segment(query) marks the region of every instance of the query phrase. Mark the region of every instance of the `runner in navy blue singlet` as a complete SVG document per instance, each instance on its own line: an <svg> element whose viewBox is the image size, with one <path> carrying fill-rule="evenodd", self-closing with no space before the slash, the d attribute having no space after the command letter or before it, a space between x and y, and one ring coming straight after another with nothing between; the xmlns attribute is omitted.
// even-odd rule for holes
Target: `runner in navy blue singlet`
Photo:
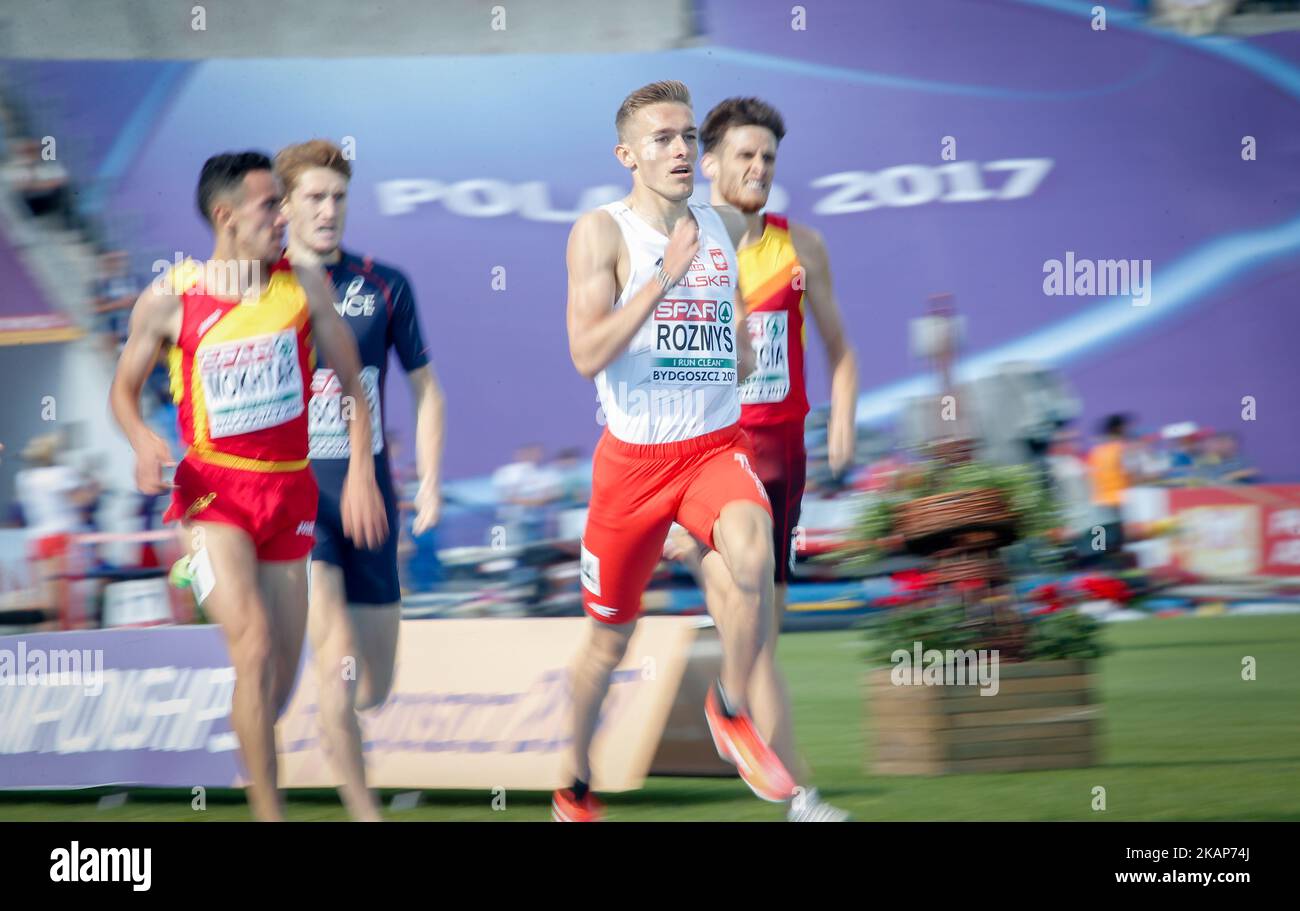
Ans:
<svg viewBox="0 0 1300 911"><path fill-rule="evenodd" d="M391 689L400 622L400 589L397 564L398 498L385 445L385 383L391 349L410 382L417 413L415 436L420 485L415 497L414 533L418 536L437 523L440 506L438 483L443 431L443 398L429 360L409 283L398 270L341 250L351 166L339 148L322 139L282 149L276 158L276 172L283 183L290 260L321 263L333 283L338 311L357 339L362 368L361 378L371 416L375 479L385 500L391 532L381 548L372 551L357 547L343 534L342 497L344 483L358 483L347 432L354 410L326 361L317 364L309 407L310 458L320 491L311 568L308 628L319 685L320 718L327 751L341 781L339 792L350 814L359 821L380 819L379 806L366 785L358 712L383 705Z"/></svg>

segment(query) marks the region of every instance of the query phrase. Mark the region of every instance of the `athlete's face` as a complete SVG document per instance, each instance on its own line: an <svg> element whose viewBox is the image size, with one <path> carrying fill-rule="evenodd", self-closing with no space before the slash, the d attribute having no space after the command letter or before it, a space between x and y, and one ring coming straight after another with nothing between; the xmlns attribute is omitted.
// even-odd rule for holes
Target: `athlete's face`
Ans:
<svg viewBox="0 0 1300 911"><path fill-rule="evenodd" d="M330 255L339 248L346 220L348 179L330 168L316 167L305 171L298 179L285 204L291 243L309 249L319 255Z"/></svg>
<svg viewBox="0 0 1300 911"><path fill-rule="evenodd" d="M234 248L240 258L272 262L278 259L283 248L283 230L285 222L281 209L281 194L278 182L270 170L250 171L244 176L240 192L231 197L225 220L228 227L233 232Z"/></svg>
<svg viewBox="0 0 1300 911"><path fill-rule="evenodd" d="M624 141L616 149L621 162L633 172L635 180L673 201L680 201L690 197L694 189L695 164L698 153L698 133L691 108L683 103L664 102L645 106L634 113L625 126Z"/></svg>
<svg viewBox="0 0 1300 911"><path fill-rule="evenodd" d="M727 204L745 213L758 212L766 206L774 176L778 141L771 130L763 126L747 125L728 129L719 146L705 156L705 171Z"/></svg>

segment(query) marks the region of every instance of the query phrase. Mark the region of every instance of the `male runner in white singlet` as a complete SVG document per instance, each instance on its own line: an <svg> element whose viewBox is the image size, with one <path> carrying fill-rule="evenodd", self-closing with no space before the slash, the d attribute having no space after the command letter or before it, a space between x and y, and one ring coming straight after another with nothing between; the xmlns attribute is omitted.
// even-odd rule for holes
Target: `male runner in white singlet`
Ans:
<svg viewBox="0 0 1300 911"><path fill-rule="evenodd" d="M612 672L626 654L645 589L674 520L723 558L739 593L714 612L723 648L722 674L706 700L705 714L719 754L733 763L755 793L769 801L789 801L795 788L791 776L754 728L745 703L753 670L767 633L773 594L772 512L741 430L738 382L753 369L753 354L744 331L732 231L711 206L689 204L699 143L687 86L670 80L645 86L627 97L616 114L617 158L632 174L633 190L622 200L584 214L571 231L567 254L569 280L567 321L571 357L580 374L595 380L607 426L593 457L593 491L580 555L584 606L594 623L573 669L572 785L554 793L553 818L563 821L597 821L604 811L591 791L590 745Z"/></svg>

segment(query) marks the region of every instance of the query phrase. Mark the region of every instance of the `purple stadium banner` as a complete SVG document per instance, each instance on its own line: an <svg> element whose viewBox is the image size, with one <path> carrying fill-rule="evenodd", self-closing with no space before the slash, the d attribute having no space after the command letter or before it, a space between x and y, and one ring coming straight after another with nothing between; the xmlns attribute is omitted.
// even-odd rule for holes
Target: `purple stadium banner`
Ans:
<svg viewBox="0 0 1300 911"><path fill-rule="evenodd" d="M0 636L0 789L127 785L179 787L243 785L238 749L229 718L235 679L220 630L215 625ZM588 628L582 618L409 621L403 626L393 689L383 707L363 715L361 734L376 787L491 787L498 784L545 791L561 783L571 715L567 666ZM708 682L718 675L716 638L696 618L653 617L643 621L622 666L613 674L610 696L602 710L594 756L599 778L613 791L638 787L665 740L671 749L662 755L664 770L724 773L699 711ZM316 678L304 653L291 698L277 724L281 787L327 787L336 783L321 736ZM686 714L665 730L670 708L686 698Z"/></svg>
<svg viewBox="0 0 1300 911"><path fill-rule="evenodd" d="M926 368L907 353L907 326L931 293L952 292L970 327L961 370L985 370L1004 360L1035 359L1058 366L1084 401L1084 429L1112 410L1136 411L1143 429L1186 419L1239 434L1244 454L1272 481L1295 480L1300 398L1294 395L1294 340L1300 333L1294 290L1300 280L1300 182L1293 129L1300 97L1300 39L1194 41L1157 29L1115 7L1104 31L1091 27L1091 4L1068 0L823 2L797 28L788 3L715 0L702 5L702 45L651 54L458 56L442 58L206 61L167 76L166 104L139 87L143 64L50 64L100 83L117 79L150 102L149 117L125 117L117 134L86 104L94 135L112 135L110 210L137 215L133 248L150 262L210 251L210 239L191 201L201 162L228 148L275 148L318 135L346 144L355 155L346 246L398 265L412 280L433 359L448 396L447 478L483 477L525 442L591 448L600 433L594 390L569 363L564 327L566 235L577 212L626 193L629 178L613 157L613 114L626 92L653 79L681 78L692 90L698 117L728 95L759 95L783 110L789 131L780 149L774 205L825 235L846 326L860 362L860 419L886 423L904 396L930 389ZM1125 262L1142 287L1083 279L1075 270L1053 285L1050 265ZM413 416L405 383L394 377L384 411L409 463ZM828 397L823 357L810 333L810 395L816 403ZM1243 420L1244 398L1254 400L1258 420Z"/></svg>
<svg viewBox="0 0 1300 911"><path fill-rule="evenodd" d="M123 784L232 786L237 779L237 744L228 719L235 678L219 631L213 626L55 633L0 637L0 787L70 787Z"/></svg>

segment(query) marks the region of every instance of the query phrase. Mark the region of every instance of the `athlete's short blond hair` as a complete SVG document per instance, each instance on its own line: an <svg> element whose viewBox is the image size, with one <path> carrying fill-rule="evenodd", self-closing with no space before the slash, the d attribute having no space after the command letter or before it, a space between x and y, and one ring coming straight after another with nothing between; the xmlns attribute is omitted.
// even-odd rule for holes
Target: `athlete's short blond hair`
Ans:
<svg viewBox="0 0 1300 911"><path fill-rule="evenodd" d="M665 80L646 85L630 93L623 101L617 113L615 124L620 140L624 137L624 128L628 120L640 109L653 104L669 102L679 103L692 107L690 91L683 82L672 80Z"/></svg>
<svg viewBox="0 0 1300 911"><path fill-rule="evenodd" d="M274 171L282 182L286 197L292 192L298 180L305 171L318 167L329 168L350 181L352 174L352 169L341 148L328 140L314 139L306 142L288 146L278 152L274 160Z"/></svg>

